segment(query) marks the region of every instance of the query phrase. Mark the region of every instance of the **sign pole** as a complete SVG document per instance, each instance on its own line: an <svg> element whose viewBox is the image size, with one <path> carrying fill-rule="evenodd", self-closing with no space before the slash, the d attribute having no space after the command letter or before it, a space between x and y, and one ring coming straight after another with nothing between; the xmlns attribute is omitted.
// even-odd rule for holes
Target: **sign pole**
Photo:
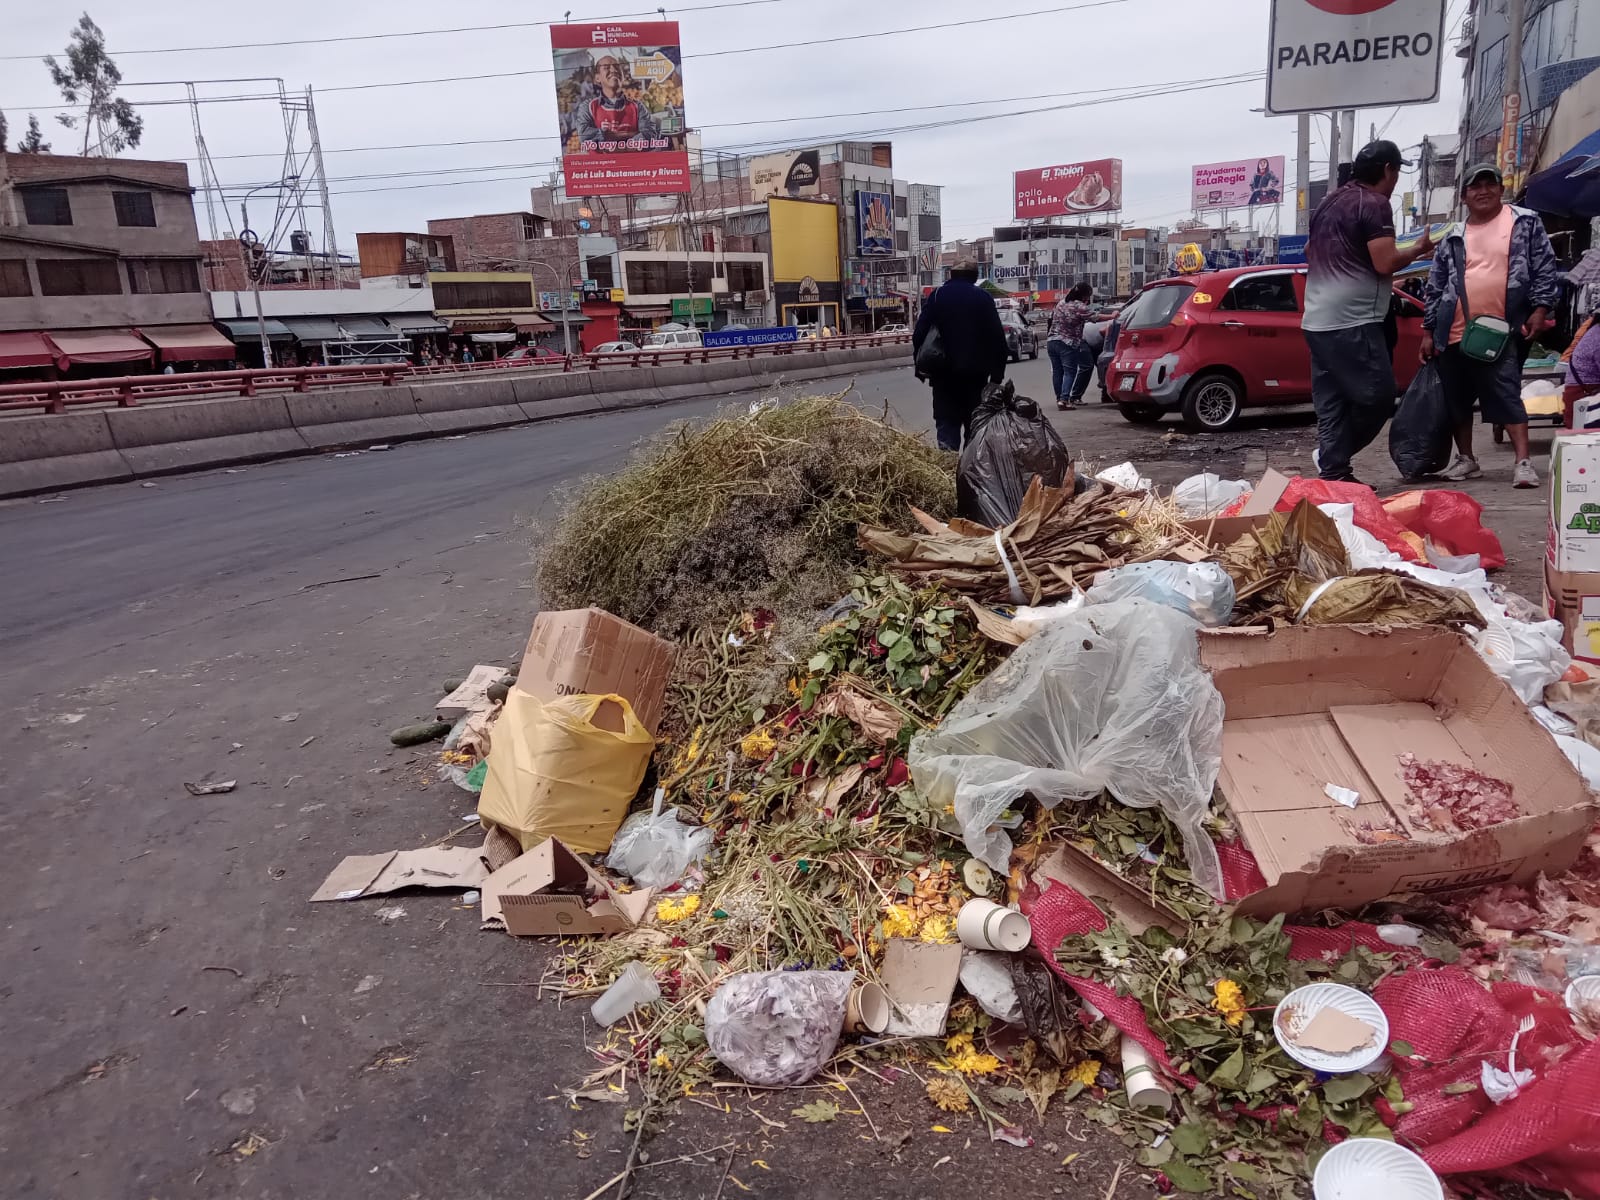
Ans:
<svg viewBox="0 0 1600 1200"><path fill-rule="evenodd" d="M1295 234L1307 234L1309 227L1310 154L1311 134L1309 113L1300 113L1297 119Z"/></svg>

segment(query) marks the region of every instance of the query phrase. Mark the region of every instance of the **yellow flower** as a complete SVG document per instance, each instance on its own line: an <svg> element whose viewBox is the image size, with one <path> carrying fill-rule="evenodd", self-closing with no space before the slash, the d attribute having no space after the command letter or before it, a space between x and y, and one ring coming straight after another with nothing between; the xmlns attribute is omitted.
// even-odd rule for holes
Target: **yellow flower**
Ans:
<svg viewBox="0 0 1600 1200"><path fill-rule="evenodd" d="M937 915L929 917L923 922L918 936L922 942L949 944L955 941L955 918L947 915Z"/></svg>
<svg viewBox="0 0 1600 1200"><path fill-rule="evenodd" d="M1237 983L1228 979L1221 979L1214 984L1214 996L1212 1007L1224 1016L1226 1023L1231 1027L1237 1027L1243 1020L1246 1014L1246 1008L1241 989Z"/></svg>
<svg viewBox="0 0 1600 1200"><path fill-rule="evenodd" d="M745 758L754 761L760 761L768 757L776 747L776 738L762 726L745 735L740 744L741 751Z"/></svg>
<svg viewBox="0 0 1600 1200"><path fill-rule="evenodd" d="M1085 1087L1092 1086L1097 1078L1101 1069L1101 1063L1094 1059L1085 1059L1071 1068L1066 1077L1067 1082L1076 1082Z"/></svg>
<svg viewBox="0 0 1600 1200"><path fill-rule="evenodd" d="M883 925L885 938L910 938L917 935L918 924L907 905L888 905L884 911Z"/></svg>
<svg viewBox="0 0 1600 1200"><path fill-rule="evenodd" d="M701 904L701 897L697 894L691 894L677 900L669 898L659 901L656 907L656 918L665 924L680 921L693 916L698 910Z"/></svg>
<svg viewBox="0 0 1600 1200"><path fill-rule="evenodd" d="M664 1051L658 1051L651 1061L651 1065L660 1069L666 1070L670 1070L672 1066L671 1060Z"/></svg>
<svg viewBox="0 0 1600 1200"><path fill-rule="evenodd" d="M678 751L673 760L671 769L675 773L680 773L688 769L699 758L701 751L701 738L703 731L703 726L697 726L692 735L689 743Z"/></svg>
<svg viewBox="0 0 1600 1200"><path fill-rule="evenodd" d="M1000 1060L994 1055L978 1052L975 1047L973 1033L963 1032L951 1036L946 1043L948 1069L964 1075L981 1075L992 1074L1001 1067Z"/></svg>
<svg viewBox="0 0 1600 1200"><path fill-rule="evenodd" d="M942 1112L964 1112L970 1109L970 1099L966 1088L957 1080L944 1076L936 1076L928 1080L925 1085L925 1090L928 1097Z"/></svg>
<svg viewBox="0 0 1600 1200"><path fill-rule="evenodd" d="M790 678L787 682L786 686L789 693L796 698L800 697L803 689L796 679Z"/></svg>

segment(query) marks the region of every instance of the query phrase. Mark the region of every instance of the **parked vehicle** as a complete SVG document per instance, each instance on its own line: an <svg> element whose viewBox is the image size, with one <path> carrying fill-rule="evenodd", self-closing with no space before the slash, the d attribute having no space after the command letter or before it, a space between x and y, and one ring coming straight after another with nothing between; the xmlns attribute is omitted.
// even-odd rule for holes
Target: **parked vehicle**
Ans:
<svg viewBox="0 0 1600 1200"><path fill-rule="evenodd" d="M1009 361L1018 363L1023 355L1031 359L1037 359L1039 352L1038 340L1034 330L1019 316L1013 312L1001 312L1001 319L1006 339Z"/></svg>
<svg viewBox="0 0 1600 1200"><path fill-rule="evenodd" d="M1122 312L1116 347L1106 380L1124 418L1135 424L1157 423L1166 412L1179 411L1186 426L1196 431L1225 429L1235 422L1244 408L1306 404L1311 398L1309 350L1301 331L1306 268L1272 265L1218 270L1149 284ZM1399 333L1393 359L1398 394L1404 391L1418 369L1423 309L1418 300L1396 288L1391 302Z"/></svg>
<svg viewBox="0 0 1600 1200"><path fill-rule="evenodd" d="M518 346L502 357L502 361L524 363L557 362L564 361L565 355L543 346Z"/></svg>
<svg viewBox="0 0 1600 1200"><path fill-rule="evenodd" d="M644 347L645 350L658 350L681 349L699 347L704 344L701 330L680 328L673 330L659 329L650 335Z"/></svg>
<svg viewBox="0 0 1600 1200"><path fill-rule="evenodd" d="M880 327L876 332L880 334L907 334L911 332L909 325L905 323L889 323Z"/></svg>
<svg viewBox="0 0 1600 1200"><path fill-rule="evenodd" d="M640 348L632 342L623 340L605 342L597 345L591 353L596 354L620 354L637 352Z"/></svg>
<svg viewBox="0 0 1600 1200"><path fill-rule="evenodd" d="M1097 355L1096 365L1097 381L1103 396L1109 397L1110 393L1107 388L1107 372L1113 360L1121 326L1121 310L1117 310L1104 325L1101 345Z"/></svg>

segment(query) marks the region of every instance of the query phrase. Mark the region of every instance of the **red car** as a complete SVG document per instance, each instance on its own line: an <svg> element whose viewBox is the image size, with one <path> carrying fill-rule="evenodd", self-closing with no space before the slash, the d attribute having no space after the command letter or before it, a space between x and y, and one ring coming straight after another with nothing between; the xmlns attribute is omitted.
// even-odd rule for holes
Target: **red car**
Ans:
<svg viewBox="0 0 1600 1200"><path fill-rule="evenodd" d="M510 362L535 363L549 362L551 363L564 361L565 356L558 352L542 346L518 346L503 356L501 361Z"/></svg>
<svg viewBox="0 0 1600 1200"><path fill-rule="evenodd" d="M1311 401L1311 355L1300 328L1307 272L1304 266L1270 265L1219 270L1149 284L1122 312L1114 358L1105 376L1107 389L1127 420L1136 424L1156 423L1168 411L1180 411L1186 427L1200 432L1227 429L1246 408L1305 404ZM1398 395L1408 386L1419 365L1423 309L1419 301L1396 288L1392 308L1398 322L1398 339L1393 356Z"/></svg>

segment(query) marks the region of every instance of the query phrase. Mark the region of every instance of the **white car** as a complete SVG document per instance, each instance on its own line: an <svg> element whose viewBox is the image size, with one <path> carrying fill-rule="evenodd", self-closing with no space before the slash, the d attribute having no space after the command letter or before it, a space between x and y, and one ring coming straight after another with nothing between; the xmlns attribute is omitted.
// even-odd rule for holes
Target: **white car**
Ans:
<svg viewBox="0 0 1600 1200"><path fill-rule="evenodd" d="M876 331L880 334L906 334L911 332L910 327L904 323L891 323L881 327Z"/></svg>
<svg viewBox="0 0 1600 1200"><path fill-rule="evenodd" d="M596 346L592 353L597 354L614 354L635 353L640 348L631 342L623 340L617 341L609 341Z"/></svg>
<svg viewBox="0 0 1600 1200"><path fill-rule="evenodd" d="M702 332L697 329L680 329L669 331L656 331L648 337L644 350L666 350L696 348L703 345Z"/></svg>

